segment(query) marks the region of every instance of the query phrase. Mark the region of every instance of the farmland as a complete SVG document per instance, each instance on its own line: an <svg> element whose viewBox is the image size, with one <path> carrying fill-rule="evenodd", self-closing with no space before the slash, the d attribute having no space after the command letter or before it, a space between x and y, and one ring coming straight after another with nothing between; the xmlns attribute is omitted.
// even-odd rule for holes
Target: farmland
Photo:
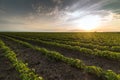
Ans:
<svg viewBox="0 0 120 80"><path fill-rule="evenodd" d="M120 34L119 32L109 33L99 33L95 32L87 33L54 33L24 32L6 32L0 33L0 80L120 80Z"/></svg>

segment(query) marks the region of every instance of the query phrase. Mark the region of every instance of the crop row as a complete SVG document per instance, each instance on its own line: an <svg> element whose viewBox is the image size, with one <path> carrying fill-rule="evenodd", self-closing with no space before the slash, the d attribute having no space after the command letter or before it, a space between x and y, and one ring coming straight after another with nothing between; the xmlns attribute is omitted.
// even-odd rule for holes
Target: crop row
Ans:
<svg viewBox="0 0 120 80"><path fill-rule="evenodd" d="M84 43L90 43L95 45L98 44L96 45L106 46L110 46L108 47L115 46L120 46L120 36L119 38L120 34L118 33L10 33L10 34L19 36L23 36L28 38L29 36L33 38L37 38L41 39L52 40L67 41L75 41L76 43L76 41Z"/></svg>
<svg viewBox="0 0 120 80"><path fill-rule="evenodd" d="M120 52L120 46L101 46L96 44L88 43L84 43L77 41L70 41L62 40L58 40L54 38L54 39L44 37L38 36L40 37L34 37L31 35L32 36L28 38L42 40L46 41L50 41L54 42L52 41L59 43L61 43L74 46L78 46L92 49L105 50L107 50L115 52ZM24 35L20 35L20 34L17 36L27 37L29 36ZM67 37L67 36L66 35L66 37Z"/></svg>
<svg viewBox="0 0 120 80"><path fill-rule="evenodd" d="M9 47L5 46L4 42L0 40L0 50L2 50L4 54L4 56L8 58L11 62L12 64L15 68L20 74L20 78L23 80L42 80L44 79L36 74L34 74L36 73L27 67L27 63L23 63L23 61L17 59L16 54L12 51L11 51ZM7 66L7 65L6 64L6 66Z"/></svg>
<svg viewBox="0 0 120 80"><path fill-rule="evenodd" d="M87 48L92 49L105 50L107 50L115 52L120 52L120 46L111 46L113 47L106 46L94 45L90 43L86 43L88 44L79 42L75 41L77 42L69 41L64 41L54 40L54 42L65 44L73 46L78 46ZM42 40L44 40L43 38ZM51 41L53 41L52 39Z"/></svg>
<svg viewBox="0 0 120 80"><path fill-rule="evenodd" d="M103 46L95 44L89 43L84 43L77 41L68 41L62 40L52 39L48 38L50 39L43 37L45 38L41 38L41 35L40 38L36 38L38 37L34 38L30 37L28 38L34 39L47 41L54 42L52 41L59 43L70 45L74 46L78 46L87 48L92 49L105 50L107 50L115 52L120 52L120 46L104 46L106 45ZM23 34L22 36L24 37ZM66 37L67 37L67 36L66 35Z"/></svg>
<svg viewBox="0 0 120 80"><path fill-rule="evenodd" d="M27 41L33 42L37 42L37 43L46 45L51 46L49 45L61 48L64 48L70 50L77 51L85 55L90 54L97 56L104 57L108 59L111 59L120 61L120 53L118 52L113 52L109 51L105 50L107 51L102 51L97 49L91 50L93 49L82 48L78 46L74 46L63 44L58 43L54 42L50 42L39 40L31 39L22 37L12 36L10 37L12 37Z"/></svg>
<svg viewBox="0 0 120 80"><path fill-rule="evenodd" d="M64 62L70 65L80 69L83 69L85 72L93 74L99 77L101 77L107 80L120 80L120 75L118 74L117 74L111 70L104 71L102 68L94 66L88 66L83 63L84 62L78 59L71 58L63 56L63 55L58 52L54 51L50 51L44 48L39 48L41 47L34 46L26 42L19 40L17 40L13 38L6 36L4 37L6 38L13 41L18 43L26 47L28 47L35 50L39 51L45 55L46 56L50 58L55 60L59 60Z"/></svg>
<svg viewBox="0 0 120 80"><path fill-rule="evenodd" d="M85 43L78 41L68 41L64 40L50 39L46 39L45 37L43 38L33 38L34 39L42 40L47 41L49 41L53 42L54 40L54 42L66 44L74 46L78 46L92 49L106 50L107 50L115 52L120 52L120 46L115 46L117 45L113 46L115 45L109 46L101 45L89 43ZM32 39L32 38L31 38L31 39Z"/></svg>
<svg viewBox="0 0 120 80"><path fill-rule="evenodd" d="M56 42L66 44L72 45L73 47L73 45L83 47L92 49L107 50L115 52L120 52L120 38L118 36L120 35L117 33L111 33L113 34L109 33L91 33L87 34L89 33L83 33L85 34L81 33L78 34L72 33L73 34L69 33L58 33L60 34L56 33L9 33L10 35L22 36L23 37L29 38L42 40ZM8 34L8 33L4 33L4 34ZM103 44L105 45L100 45ZM106 46L105 44L106 42ZM107 37L104 37L105 36Z"/></svg>

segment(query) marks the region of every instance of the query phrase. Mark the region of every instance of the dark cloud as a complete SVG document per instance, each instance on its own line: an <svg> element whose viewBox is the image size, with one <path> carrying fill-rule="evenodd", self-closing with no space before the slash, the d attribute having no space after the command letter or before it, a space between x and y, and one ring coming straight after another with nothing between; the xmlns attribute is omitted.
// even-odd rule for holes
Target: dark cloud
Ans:
<svg viewBox="0 0 120 80"><path fill-rule="evenodd" d="M4 20L0 20L0 24L3 25L11 24L9 25L13 24L14 26L16 24L21 25L25 24L24 25L26 24L22 22L14 21Z"/></svg>
<svg viewBox="0 0 120 80"><path fill-rule="evenodd" d="M55 10L56 6L57 7L59 11L67 10L73 12L71 11L79 10L83 10L81 9L88 10L95 9L99 9L100 6L101 9L110 10L114 10L119 8L120 6L120 1L118 0L116 0L112 1L112 4L111 1L112 0L0 0L0 9L1 11L1 8L5 9L6 12L10 15L26 15L30 13L34 13L32 14L38 13L36 14L40 13L38 14L42 13L40 14L45 13L49 13Z"/></svg>
<svg viewBox="0 0 120 80"><path fill-rule="evenodd" d="M61 17L62 15L66 15L66 13L72 13L78 11L78 12L85 11L86 11L86 14L92 13L96 14L95 13L99 14L97 13L101 14L103 12L99 12L105 10L104 12L107 11L116 12L114 13L119 13L119 10L115 10L118 9L120 6L120 1L118 0L110 1L112 0L35 0L35 1L32 5L32 6L34 10L34 14L38 15L42 15L41 14L48 17L48 15L53 17L57 17L59 16Z"/></svg>
<svg viewBox="0 0 120 80"><path fill-rule="evenodd" d="M120 1L119 0L116 0L112 1L112 3L110 3L102 7L104 9L112 9L110 10L119 9L120 7Z"/></svg>
<svg viewBox="0 0 120 80"><path fill-rule="evenodd" d="M0 0L0 8L4 8L6 12L10 15L22 15L26 14L30 12L32 12L32 6L31 6L33 2L32 0Z"/></svg>
<svg viewBox="0 0 120 80"><path fill-rule="evenodd" d="M63 21L67 23L67 22L71 23L70 22L78 19L87 15L91 15L90 14L94 15L98 15L98 14L104 17L105 16L109 15L110 12L117 13L115 14L119 15L120 13L120 1L118 0L0 0L0 25L1 25L5 24L9 26L10 23L10 25L13 24L24 24L24 26L27 22L31 21L37 23L42 23L42 21L48 23L46 22L50 23L53 22L58 23ZM18 19L13 20L12 21L13 17L15 17ZM119 18L117 15L116 19L117 18Z"/></svg>

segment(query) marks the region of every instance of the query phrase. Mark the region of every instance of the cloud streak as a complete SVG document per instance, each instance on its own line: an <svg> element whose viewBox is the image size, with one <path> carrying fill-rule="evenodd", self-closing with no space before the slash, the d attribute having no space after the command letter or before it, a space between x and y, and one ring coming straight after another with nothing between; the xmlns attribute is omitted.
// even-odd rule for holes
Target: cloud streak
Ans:
<svg viewBox="0 0 120 80"><path fill-rule="evenodd" d="M26 26L27 30L31 29L30 27L34 28L34 30L39 29L45 30L46 28L47 32L49 30L59 30L57 29L64 30L62 29L68 30L74 26L75 28L76 24L77 23L73 23L85 17L86 16L92 15L96 16L100 16L101 17L103 22L109 22L113 20L117 20L117 22L120 18L120 8L119 10L120 4L119 6L120 2L119 0L18 0L0 0L0 25L5 25L7 30L7 26L13 25L17 25L18 24L20 28L20 25L25 26ZM21 28L23 28L22 26ZM35 27L32 27L33 26ZM42 26L44 27L41 27ZM54 27L51 27L52 26Z"/></svg>

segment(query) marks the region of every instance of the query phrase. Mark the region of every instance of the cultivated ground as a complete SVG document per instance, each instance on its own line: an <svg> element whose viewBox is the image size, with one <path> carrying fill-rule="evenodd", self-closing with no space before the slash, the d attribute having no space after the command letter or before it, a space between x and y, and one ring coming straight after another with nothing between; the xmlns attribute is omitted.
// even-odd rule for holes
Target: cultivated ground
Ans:
<svg viewBox="0 0 120 80"><path fill-rule="evenodd" d="M76 59L82 60L84 64L88 66L93 66L102 68L103 71L111 70L117 74L120 74L120 60L119 60L116 58L112 58L112 57L108 58L110 55L107 56L107 57L103 55L101 56L97 55L93 54L86 54L86 52L85 51L81 52L79 50L75 50L64 47L61 47L57 45L53 45L48 42L56 43L66 45L70 45L70 46L74 47L75 45L74 46L70 44L65 44L61 43L63 41L68 41L81 42L87 44L91 43L94 47L94 45L104 46L102 47L106 46L110 49L101 50L96 48L94 48L103 52L105 51L111 53L113 54L114 52L117 56L118 57L120 53L119 51L120 47L120 44L118 44L120 41L120 33L103 33L99 34L94 33L95 35L91 34L95 37L89 38L84 38L85 34L80 35L84 40L81 40L81 38L78 38L78 32L75 41L75 37L71 36L67 36L72 34L71 33L69 34L63 33L66 34L65 35L58 33L51 33L51 35L46 33L39 33L39 35L37 35L38 33L14 33L1 33L0 39L4 42L6 46L7 46L13 51L16 53L18 59L23 61L24 63L28 63L28 67L40 76L41 76L46 80L111 80L101 76L97 76L96 74L92 73L91 69L87 72L83 69L79 69L75 67L70 65L65 62L51 58L50 57L43 54L43 52L41 52L26 46L13 40L8 38L8 37L28 43L35 47L36 46L40 48L44 48L48 50L49 51L55 51L61 54L66 57ZM0 80L20 80L19 78L19 74L11 64L12 64L7 58L3 56L2 50L0 50ZM93 51L95 50L87 47L83 47L81 48L89 49ZM37 40L35 39L44 41L47 43L36 41ZM115 47L115 50L114 50L110 48ZM62 36L66 36L68 38L66 38ZM87 41L83 41L88 39L88 43ZM105 40L108 38L109 41ZM97 35L96 39L95 39L96 34ZM105 39L104 36L107 36ZM58 41L58 40L61 41L60 43ZM113 36L112 38L109 36ZM112 42L109 44L107 43ZM89 35L87 34L86 34L87 36ZM115 57L114 56L114 55L111 56ZM101 36L104 35L103 37ZM34 40L29 40L32 39ZM99 41L96 40L98 39ZM56 34L56 38L55 36ZM115 38L116 36L116 40ZM112 80L112 76L111 79Z"/></svg>

